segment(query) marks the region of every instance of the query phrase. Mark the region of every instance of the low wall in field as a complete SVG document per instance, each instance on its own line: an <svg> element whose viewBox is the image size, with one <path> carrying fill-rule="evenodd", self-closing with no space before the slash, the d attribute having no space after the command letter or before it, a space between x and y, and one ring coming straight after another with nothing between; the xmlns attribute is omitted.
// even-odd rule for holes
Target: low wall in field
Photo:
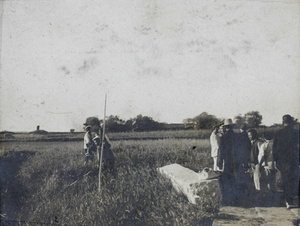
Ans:
<svg viewBox="0 0 300 226"><path fill-rule="evenodd" d="M188 199L191 203L206 206L214 205L215 207L221 204L222 196L220 187L218 179L200 179L202 175L182 166L178 164L172 164L157 169L164 176L170 179L173 186L177 191L183 193Z"/></svg>

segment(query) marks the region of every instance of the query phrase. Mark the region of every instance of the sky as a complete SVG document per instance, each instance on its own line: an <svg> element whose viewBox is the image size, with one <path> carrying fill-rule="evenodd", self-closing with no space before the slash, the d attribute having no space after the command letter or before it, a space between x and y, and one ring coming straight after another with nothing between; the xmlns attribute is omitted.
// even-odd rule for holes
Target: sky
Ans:
<svg viewBox="0 0 300 226"><path fill-rule="evenodd" d="M151 1L131 0L112 1L108 0L5 0L0 2L2 18L1 22L0 115L0 130L19 131L34 131L39 124L41 129L49 131L82 131L82 125L87 117L92 116L103 118L105 94L107 92L107 104L106 115L116 115L126 120L141 114L160 122L177 123L205 112L221 118L229 118L252 111L259 111L263 117L262 124L268 125L281 122L283 114L290 114L294 117L300 119L300 63L299 59L300 45L300 0L200 0L155 0Z"/></svg>

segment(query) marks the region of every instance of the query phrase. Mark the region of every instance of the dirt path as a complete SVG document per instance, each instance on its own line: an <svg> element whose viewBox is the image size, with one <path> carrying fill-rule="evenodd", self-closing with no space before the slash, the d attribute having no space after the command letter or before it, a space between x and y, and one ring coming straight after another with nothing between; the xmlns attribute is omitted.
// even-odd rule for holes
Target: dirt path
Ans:
<svg viewBox="0 0 300 226"><path fill-rule="evenodd" d="M219 218L214 220L213 226L221 226L238 225L251 226L257 225L280 226L295 226L293 225L300 226L300 208L295 208L287 210L285 207L259 207L245 208L241 207L225 206L220 209Z"/></svg>
<svg viewBox="0 0 300 226"><path fill-rule="evenodd" d="M13 225L17 224L17 217L19 211L22 206L22 203L20 197L24 196L23 195L22 187L16 178L20 166L22 162L26 160L31 153L25 152L16 152L12 154L11 153L7 156L1 157L0 161L1 195L1 222L0 220L1 225Z"/></svg>

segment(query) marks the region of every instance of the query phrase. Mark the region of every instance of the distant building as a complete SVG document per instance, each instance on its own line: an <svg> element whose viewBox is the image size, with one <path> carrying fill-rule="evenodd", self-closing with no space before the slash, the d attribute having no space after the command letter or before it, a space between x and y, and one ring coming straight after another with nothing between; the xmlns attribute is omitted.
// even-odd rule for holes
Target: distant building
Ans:
<svg viewBox="0 0 300 226"><path fill-rule="evenodd" d="M35 131L30 132L30 134L48 134L48 132L44 130L40 130L40 126L39 125L37 126Z"/></svg>

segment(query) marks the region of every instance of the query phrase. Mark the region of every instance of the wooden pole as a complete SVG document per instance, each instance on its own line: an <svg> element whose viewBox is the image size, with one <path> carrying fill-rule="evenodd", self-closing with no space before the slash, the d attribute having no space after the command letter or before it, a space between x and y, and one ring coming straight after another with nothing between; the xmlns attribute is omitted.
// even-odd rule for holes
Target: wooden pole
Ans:
<svg viewBox="0 0 300 226"><path fill-rule="evenodd" d="M98 176L99 180L99 184L98 191L101 192L101 174L102 166L103 152L105 140L105 128L106 112L106 106L107 98L107 94L105 94L105 98L104 113L103 124L102 131L102 135L101 150L100 159L99 170L99 174ZM100 130L101 132L101 127Z"/></svg>

